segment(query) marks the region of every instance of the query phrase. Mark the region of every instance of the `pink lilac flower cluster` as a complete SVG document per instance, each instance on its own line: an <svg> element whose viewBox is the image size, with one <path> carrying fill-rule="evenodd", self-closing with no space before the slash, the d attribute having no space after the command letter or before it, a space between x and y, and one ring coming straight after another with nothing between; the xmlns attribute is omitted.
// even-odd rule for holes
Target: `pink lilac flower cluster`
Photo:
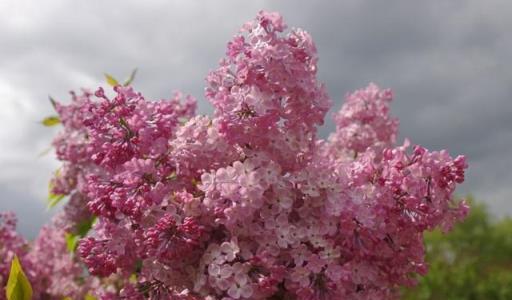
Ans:
<svg viewBox="0 0 512 300"><path fill-rule="evenodd" d="M388 89L382 90L374 84L370 84L368 87L347 95L345 103L339 112L335 115L336 131L329 136L329 149L331 157L344 159L368 151L370 147L377 154L381 153L384 148L388 148L393 146L396 140L396 135L398 127L398 120L389 116L389 105L392 100L392 91Z"/></svg>
<svg viewBox="0 0 512 300"><path fill-rule="evenodd" d="M0 300L5 300L5 294L2 288L6 286L8 280L8 276L11 266L11 262L15 255L19 257L22 264L31 267L30 262L25 257L29 249L28 242L20 235L16 231L17 219L13 212L1 212L0 215L0 288Z"/></svg>
<svg viewBox="0 0 512 300"><path fill-rule="evenodd" d="M65 212L61 212L55 216L51 223L43 226L38 236L31 245L31 249L27 256L32 266L30 270L36 275L29 279L35 292L34 299L53 299L59 297L69 297L73 299L83 299L89 290L99 288L99 279L88 276L83 271L83 265L78 257L74 256L67 248L66 235L66 230L60 226L61 222L60 219L64 218Z"/></svg>
<svg viewBox="0 0 512 300"><path fill-rule="evenodd" d="M66 239L66 231L61 225L66 222L62 221L67 217L65 211L56 214L51 223L44 226L35 240L31 244L15 232L16 220L13 213L0 213L0 281L1 287L0 300L6 300L5 290L10 270L12 260L16 254L21 262L22 267L33 289L33 299L60 299L67 297L74 299L83 299L86 294L93 290L100 292L108 285L100 283L102 279L89 276L84 272L83 264L79 258L68 251Z"/></svg>
<svg viewBox="0 0 512 300"><path fill-rule="evenodd" d="M317 129L332 104L323 85L317 81L317 52L311 36L300 28L287 31L280 14L262 11L228 43L227 56L207 78L206 98L214 105L214 117L194 116L195 100L178 94L170 100L149 101L130 87L115 86L111 97L102 89L73 96L71 104L54 103L64 128L54 142L58 157L64 164L52 181L52 192L57 195L69 195L69 202L51 227L45 227L32 248L28 265L45 278L51 273L60 273L66 285L51 281L36 285L51 295L82 297L86 292L101 299L394 299L400 286L414 284L414 275L427 273L422 233L437 227L447 230L468 213L467 204L452 199L456 184L463 182L467 165L463 156L453 158L445 151L430 151L411 144L395 145L399 122L388 114L392 93L372 84L347 96L346 102L335 117L336 131L326 140L317 139ZM72 254L61 255L65 250L62 235L80 231L80 224L96 218L93 226ZM82 263L91 274L85 277L79 269Z"/></svg>

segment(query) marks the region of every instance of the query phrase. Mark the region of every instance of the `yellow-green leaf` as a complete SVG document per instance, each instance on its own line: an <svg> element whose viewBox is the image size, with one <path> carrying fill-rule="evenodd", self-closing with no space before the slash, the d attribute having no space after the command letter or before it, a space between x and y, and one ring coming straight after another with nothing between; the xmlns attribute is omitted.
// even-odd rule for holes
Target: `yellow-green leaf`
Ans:
<svg viewBox="0 0 512 300"><path fill-rule="evenodd" d="M179 117L178 120L179 121L181 125L183 125L187 123L189 119L185 117Z"/></svg>
<svg viewBox="0 0 512 300"><path fill-rule="evenodd" d="M96 221L96 216L95 216L81 222L76 225L76 233L67 233L65 234L65 238L66 244L68 251L72 253L75 252L77 246L80 239L86 236Z"/></svg>
<svg viewBox="0 0 512 300"><path fill-rule="evenodd" d="M10 272L6 288L6 294L7 300L32 300L32 289L31 285L23 271L22 267L17 256L12 260Z"/></svg>
<svg viewBox="0 0 512 300"><path fill-rule="evenodd" d="M84 300L96 300L98 299L90 294L86 294Z"/></svg>
<svg viewBox="0 0 512 300"><path fill-rule="evenodd" d="M173 171L172 173L165 177L165 179L171 181L176 179L177 177L177 176L176 172Z"/></svg>
<svg viewBox="0 0 512 300"><path fill-rule="evenodd" d="M61 119L57 116L51 116L44 118L41 122L43 125L49 127L57 125L61 123L60 120Z"/></svg>
<svg viewBox="0 0 512 300"><path fill-rule="evenodd" d="M108 84L114 87L114 86L118 86L119 84L117 80L112 76L109 74L105 73L104 75L105 75L106 80Z"/></svg>
<svg viewBox="0 0 512 300"><path fill-rule="evenodd" d="M49 147L45 149L39 153L38 157L42 157L45 156L50 153L50 152L53 148L51 147Z"/></svg>
<svg viewBox="0 0 512 300"><path fill-rule="evenodd" d="M137 68L135 68L131 73L128 79L125 81L123 85L125 86L129 86L133 81L135 78L137 72Z"/></svg>
<svg viewBox="0 0 512 300"><path fill-rule="evenodd" d="M77 246L78 242L80 238L78 235L75 235L70 233L66 233L65 236L66 245L69 252L73 253L75 250Z"/></svg>
<svg viewBox="0 0 512 300"><path fill-rule="evenodd" d="M54 186L54 180L50 180L48 186L48 188L49 192L47 201L48 205L48 208L52 208L58 204L66 195L62 194L57 194L53 192ZM54 172L54 177L55 179L59 177L60 175L60 168Z"/></svg>
<svg viewBox="0 0 512 300"><path fill-rule="evenodd" d="M66 195L60 194L55 194L50 192L48 198L48 208L52 208L58 204Z"/></svg>

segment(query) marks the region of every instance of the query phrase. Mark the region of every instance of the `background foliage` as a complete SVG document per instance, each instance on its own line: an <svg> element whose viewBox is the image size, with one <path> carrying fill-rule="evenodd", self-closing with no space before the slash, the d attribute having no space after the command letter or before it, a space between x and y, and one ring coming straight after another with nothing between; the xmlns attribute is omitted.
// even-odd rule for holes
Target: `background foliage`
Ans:
<svg viewBox="0 0 512 300"><path fill-rule="evenodd" d="M448 234L444 234L438 230L426 234L425 240L427 247L427 260L430 266L428 275L420 280L420 284L416 288L404 291L404 299L489 299L512 299L512 218L506 218L494 222L484 205L471 201L471 213L464 222L456 225L453 231Z"/></svg>

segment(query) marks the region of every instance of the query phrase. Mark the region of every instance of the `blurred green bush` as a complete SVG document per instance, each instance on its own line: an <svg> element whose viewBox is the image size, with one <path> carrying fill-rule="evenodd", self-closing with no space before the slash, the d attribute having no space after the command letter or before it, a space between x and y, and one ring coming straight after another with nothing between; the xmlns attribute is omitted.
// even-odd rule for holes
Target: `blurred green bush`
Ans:
<svg viewBox="0 0 512 300"><path fill-rule="evenodd" d="M507 218L497 221L493 221L484 205L471 200L471 212L466 220L462 223L457 225L451 233L445 234L439 231L430 232L426 235L425 240L427 252L427 260L429 264L429 272L427 276L421 279L418 287L402 290L403 299L437 299L441 300L464 299L512 299L512 218Z"/></svg>

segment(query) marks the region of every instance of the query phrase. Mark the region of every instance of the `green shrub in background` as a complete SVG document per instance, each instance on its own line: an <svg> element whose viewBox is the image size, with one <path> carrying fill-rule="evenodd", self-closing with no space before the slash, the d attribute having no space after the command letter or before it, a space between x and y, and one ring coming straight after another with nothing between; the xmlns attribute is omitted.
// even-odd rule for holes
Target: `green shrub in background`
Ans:
<svg viewBox="0 0 512 300"><path fill-rule="evenodd" d="M463 299L512 299L512 218L507 218L494 222L483 204L479 204L472 201L471 213L463 223L457 225L451 233L445 234L439 231L430 232L426 235L425 240L427 252L427 259L430 267L428 275L421 279L417 287L403 291L403 299L438 299L442 300Z"/></svg>

